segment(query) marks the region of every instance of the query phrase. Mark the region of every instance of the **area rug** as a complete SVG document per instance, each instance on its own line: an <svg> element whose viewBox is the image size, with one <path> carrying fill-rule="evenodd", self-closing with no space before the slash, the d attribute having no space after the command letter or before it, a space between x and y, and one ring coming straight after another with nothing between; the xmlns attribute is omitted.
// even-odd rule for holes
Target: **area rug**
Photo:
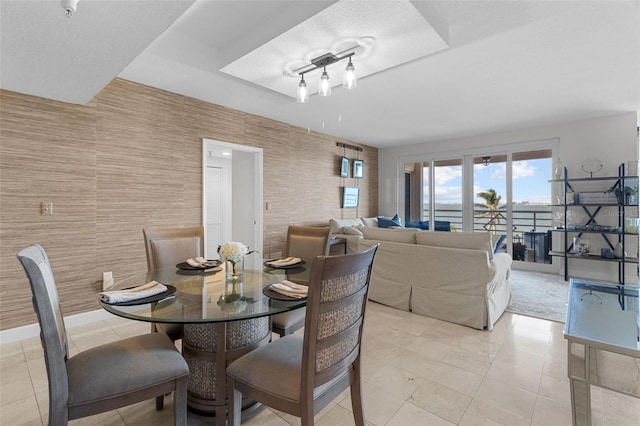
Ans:
<svg viewBox="0 0 640 426"><path fill-rule="evenodd" d="M510 312L554 321L565 322L569 285L568 281L564 281L562 277L556 274L512 270L511 275L509 280L512 288L512 296L511 301L506 310Z"/></svg>

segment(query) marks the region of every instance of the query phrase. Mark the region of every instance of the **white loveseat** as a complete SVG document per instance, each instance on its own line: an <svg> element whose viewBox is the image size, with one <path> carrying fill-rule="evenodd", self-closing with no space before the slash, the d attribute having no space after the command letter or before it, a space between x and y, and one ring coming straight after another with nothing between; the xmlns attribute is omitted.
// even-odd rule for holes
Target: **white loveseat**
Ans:
<svg viewBox="0 0 640 426"><path fill-rule="evenodd" d="M362 250L376 243L380 243L375 260L368 299L402 310L479 329L491 329L508 305L511 295L509 277L512 260L508 254L494 254L490 233L432 232L413 229L388 229L369 227L360 227L363 236L358 239L358 249Z"/></svg>

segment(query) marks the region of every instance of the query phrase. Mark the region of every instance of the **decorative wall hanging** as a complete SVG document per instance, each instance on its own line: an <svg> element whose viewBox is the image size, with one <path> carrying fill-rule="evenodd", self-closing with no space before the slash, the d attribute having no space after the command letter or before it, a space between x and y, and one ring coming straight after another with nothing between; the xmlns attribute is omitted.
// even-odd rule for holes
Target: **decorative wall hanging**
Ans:
<svg viewBox="0 0 640 426"><path fill-rule="evenodd" d="M363 160L355 159L353 161L353 177L356 178L363 178Z"/></svg>
<svg viewBox="0 0 640 426"><path fill-rule="evenodd" d="M359 203L359 187L349 186L345 186L343 190L343 208L357 208Z"/></svg>
<svg viewBox="0 0 640 426"><path fill-rule="evenodd" d="M350 177L349 176L349 160L350 159L345 156L341 156L341 161L340 176L344 178Z"/></svg>

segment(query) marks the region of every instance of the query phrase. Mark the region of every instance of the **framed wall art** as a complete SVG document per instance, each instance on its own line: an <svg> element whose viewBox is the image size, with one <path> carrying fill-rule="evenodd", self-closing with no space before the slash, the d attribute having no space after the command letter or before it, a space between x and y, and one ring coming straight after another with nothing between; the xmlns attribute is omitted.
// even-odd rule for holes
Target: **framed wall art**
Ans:
<svg viewBox="0 0 640 426"><path fill-rule="evenodd" d="M349 158L342 156L341 159L340 177L347 178L349 175Z"/></svg>
<svg viewBox="0 0 640 426"><path fill-rule="evenodd" d="M364 166L363 164L363 160L355 159L353 161L353 177L356 178L363 178L363 170Z"/></svg>
<svg viewBox="0 0 640 426"><path fill-rule="evenodd" d="M359 203L359 187L349 186L344 186L343 191L343 208L357 208Z"/></svg>

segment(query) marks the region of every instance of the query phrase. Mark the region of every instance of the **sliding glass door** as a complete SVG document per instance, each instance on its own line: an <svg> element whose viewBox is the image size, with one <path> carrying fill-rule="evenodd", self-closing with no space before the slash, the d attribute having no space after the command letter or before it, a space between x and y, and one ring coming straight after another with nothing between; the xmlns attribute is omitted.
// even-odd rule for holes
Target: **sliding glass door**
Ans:
<svg viewBox="0 0 640 426"><path fill-rule="evenodd" d="M473 157L473 194L474 198L473 221L473 232L488 232L492 234L494 242L498 245L498 251L507 252L507 225L508 221L507 204L508 199L507 186L507 155L482 155Z"/></svg>
<svg viewBox="0 0 640 426"><path fill-rule="evenodd" d="M516 264L534 266L533 269L549 269L552 260L548 255L551 244L551 195L552 143L547 141L548 149L537 149L507 148L502 152L480 152L460 157L454 156L405 164L405 222L429 221L429 230L444 231L488 232L492 234L497 251L511 254Z"/></svg>
<svg viewBox="0 0 640 426"><path fill-rule="evenodd" d="M551 247L551 240L552 236L551 187L549 181L552 177L552 150L539 150L537 151L515 152L512 155L512 209L514 260L542 264L551 264L551 258L548 254Z"/></svg>
<svg viewBox="0 0 640 426"><path fill-rule="evenodd" d="M439 231L443 230L460 231L463 229L463 158L458 159L442 160L434 161L434 230Z"/></svg>

